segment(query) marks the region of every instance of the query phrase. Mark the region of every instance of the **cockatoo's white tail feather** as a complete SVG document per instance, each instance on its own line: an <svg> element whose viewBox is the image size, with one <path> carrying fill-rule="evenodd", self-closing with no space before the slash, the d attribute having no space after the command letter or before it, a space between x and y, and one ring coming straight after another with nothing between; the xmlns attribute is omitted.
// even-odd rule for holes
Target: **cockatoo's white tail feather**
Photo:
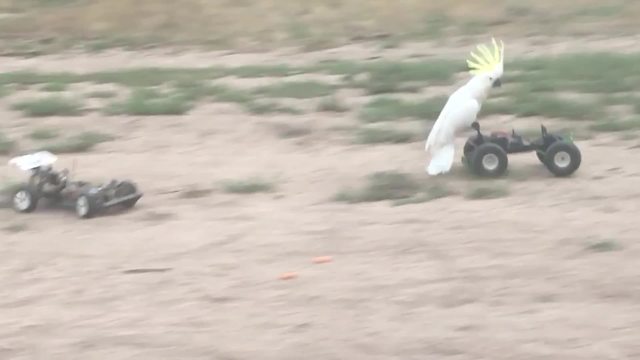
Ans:
<svg viewBox="0 0 640 360"><path fill-rule="evenodd" d="M427 172L430 175L436 175L445 173L449 172L453 164L454 158L455 148L453 143L444 146L436 151L433 155L429 164L428 163Z"/></svg>

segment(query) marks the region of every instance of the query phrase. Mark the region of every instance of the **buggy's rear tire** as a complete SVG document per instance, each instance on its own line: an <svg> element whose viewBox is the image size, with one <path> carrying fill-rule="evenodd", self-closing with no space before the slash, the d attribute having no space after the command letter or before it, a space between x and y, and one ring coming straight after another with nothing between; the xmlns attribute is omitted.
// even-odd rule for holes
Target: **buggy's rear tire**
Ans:
<svg viewBox="0 0 640 360"><path fill-rule="evenodd" d="M115 197L118 198L131 195L137 193L137 188L135 184L129 181L122 181L115 190ZM138 199L132 199L122 203L123 208L131 208L137 203Z"/></svg>
<svg viewBox="0 0 640 360"><path fill-rule="evenodd" d="M13 192L12 201L12 206L14 210L20 213L30 213L34 211L37 207L39 199L38 193L29 186L22 186Z"/></svg>
<svg viewBox="0 0 640 360"><path fill-rule="evenodd" d="M473 171L476 175L484 177L491 177L493 178L501 176L506 172L508 165L508 157L503 148L496 144L492 143L483 143L476 148L472 155L470 164Z"/></svg>
<svg viewBox="0 0 640 360"><path fill-rule="evenodd" d="M579 167L581 163L581 152L575 144L564 141L558 141L550 145L544 155L544 164L551 173L558 177L565 177L574 173Z"/></svg>
<svg viewBox="0 0 640 360"><path fill-rule="evenodd" d="M93 217L97 214L100 209L100 205L97 198L90 194L85 193L80 195L76 200L75 205L75 210L78 217L82 219L88 219Z"/></svg>
<svg viewBox="0 0 640 360"><path fill-rule="evenodd" d="M542 164L545 164L545 154L542 152L536 151L536 156Z"/></svg>

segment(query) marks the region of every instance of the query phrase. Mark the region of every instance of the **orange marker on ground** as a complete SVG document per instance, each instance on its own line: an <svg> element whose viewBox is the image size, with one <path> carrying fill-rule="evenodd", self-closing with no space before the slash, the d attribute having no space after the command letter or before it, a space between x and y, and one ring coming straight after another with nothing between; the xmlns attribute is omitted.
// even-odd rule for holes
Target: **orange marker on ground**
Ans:
<svg viewBox="0 0 640 360"><path fill-rule="evenodd" d="M279 277L280 280L290 280L298 277L297 273L293 272L284 272L286 273L282 273Z"/></svg>
<svg viewBox="0 0 640 360"><path fill-rule="evenodd" d="M313 262L317 264L327 263L332 261L332 257L330 256L321 256L313 258Z"/></svg>

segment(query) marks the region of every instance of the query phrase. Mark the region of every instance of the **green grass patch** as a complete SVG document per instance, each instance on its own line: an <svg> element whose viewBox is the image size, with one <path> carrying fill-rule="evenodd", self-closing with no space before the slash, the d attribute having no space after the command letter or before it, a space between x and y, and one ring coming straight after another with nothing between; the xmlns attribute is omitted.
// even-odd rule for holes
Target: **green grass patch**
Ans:
<svg viewBox="0 0 640 360"><path fill-rule="evenodd" d="M67 90L69 84L65 83L50 83L43 86L42 86L41 90L47 92L61 92Z"/></svg>
<svg viewBox="0 0 640 360"><path fill-rule="evenodd" d="M283 64L278 64L274 65L248 65L232 68L222 68L219 70L223 75L234 76L241 78L250 78L273 77L283 77L301 73L302 71L298 68Z"/></svg>
<svg viewBox="0 0 640 360"><path fill-rule="evenodd" d="M98 132L87 131L54 143L47 144L40 147L37 151L49 151L53 153L63 154L66 153L80 153L89 151L99 144L116 139L113 136Z"/></svg>
<svg viewBox="0 0 640 360"><path fill-rule="evenodd" d="M410 118L435 121L447 99L446 97L441 97L433 98L418 102L404 101L399 99L387 97L378 97L365 105L360 112L359 116L362 121L369 123L398 120L405 118Z"/></svg>
<svg viewBox="0 0 640 360"><path fill-rule="evenodd" d="M364 185L358 188L346 188L338 192L334 197L335 201L350 203L375 202L389 200L397 200L411 198L420 192L421 186L419 182L410 175L405 173L392 171L375 172L368 176Z"/></svg>
<svg viewBox="0 0 640 360"><path fill-rule="evenodd" d="M599 241L586 245L586 249L593 252L605 252L618 251L624 248L623 246L617 242L613 240L601 240L603 241Z"/></svg>
<svg viewBox="0 0 640 360"><path fill-rule="evenodd" d="M592 120L597 119L604 115L604 111L602 105L595 102L579 101L564 99L552 94L531 94L520 93L508 98L491 101L484 105L481 111L482 115L499 114L503 114L514 115L518 117L529 117L538 116L550 118L560 118L572 120Z"/></svg>
<svg viewBox="0 0 640 360"><path fill-rule="evenodd" d="M451 81L455 73L465 69L460 64L454 61L442 60L431 60L429 61L381 61L370 63L360 63L336 62L324 65L324 71L346 75L348 86L365 89L369 95L403 92L416 92L425 86L445 84ZM362 74L363 79L355 80L356 74Z"/></svg>
<svg viewBox="0 0 640 360"><path fill-rule="evenodd" d="M96 83L110 83L122 85L129 87L141 87L143 88L157 86L177 81L194 81L221 76L220 70L212 68L143 68L141 69L136 69L98 72L79 76L80 79Z"/></svg>
<svg viewBox="0 0 640 360"><path fill-rule="evenodd" d="M59 132L57 130L48 128L39 128L41 129L36 129L32 131L27 136L33 140L48 140L56 138L59 136Z"/></svg>
<svg viewBox="0 0 640 360"><path fill-rule="evenodd" d="M108 90L94 90L96 91L92 91L87 94L87 97L91 98L104 99L108 99L113 98L117 96L117 92L116 91Z"/></svg>
<svg viewBox="0 0 640 360"><path fill-rule="evenodd" d="M612 120L612 119L600 121L594 123L589 126L589 129L594 131L601 132L617 132L635 130L640 129L640 118L636 118L621 120Z"/></svg>
<svg viewBox="0 0 640 360"><path fill-rule="evenodd" d="M395 200L393 203L394 206L401 206L406 205L423 203L446 197L450 196L456 193L450 189L442 184L437 183L433 183L422 187L421 191L413 197Z"/></svg>
<svg viewBox="0 0 640 360"><path fill-rule="evenodd" d="M622 54L597 52L591 53L565 54L553 57L549 56L515 60L510 67L521 72L506 76L508 80L521 83L533 89L540 88L546 91L570 91L588 93L600 93L605 94L618 93L636 90L640 84L640 54Z"/></svg>
<svg viewBox="0 0 640 360"><path fill-rule="evenodd" d="M26 116L31 117L69 116L78 116L82 114L82 105L78 100L70 98L58 96L52 96L41 98L22 101L12 105L12 109L20 111Z"/></svg>
<svg viewBox="0 0 640 360"><path fill-rule="evenodd" d="M389 143L394 144L409 143L418 140L418 135L414 132L389 128L361 128L356 133L355 142L361 144L374 144Z"/></svg>
<svg viewBox="0 0 640 360"><path fill-rule="evenodd" d="M171 115L182 115L190 111L194 105L191 98L187 95L175 91L168 93L162 93L152 89L143 89L134 89L128 99L112 103L105 108L105 113L111 115L120 115L124 114L129 115L148 116Z"/></svg>
<svg viewBox="0 0 640 360"><path fill-rule="evenodd" d="M269 181L256 177L242 180L228 180L223 182L222 185L223 190L228 193L241 194L249 194L258 193L271 192L275 190L275 184Z"/></svg>
<svg viewBox="0 0 640 360"><path fill-rule="evenodd" d="M510 194L509 190L507 186L503 184L495 184L491 185L482 185L474 187L467 191L464 197L471 200L482 200L502 198L507 196Z"/></svg>
<svg viewBox="0 0 640 360"><path fill-rule="evenodd" d="M283 98L292 98L301 99L328 96L334 92L333 86L325 83L314 81L289 81L267 86L260 87L256 89L256 93L266 97Z"/></svg>
<svg viewBox="0 0 640 360"><path fill-rule="evenodd" d="M45 73L26 71L17 71L13 72L7 72L0 74L0 84L31 85L45 84L49 83L62 84L69 84L83 81L80 76L70 73L59 72L51 73Z"/></svg>
<svg viewBox="0 0 640 360"><path fill-rule="evenodd" d="M229 103L234 103L245 104L250 102L254 100L254 95L246 91L242 90L234 89L227 86L220 85L216 85L212 87L211 86L210 91L216 101L220 102Z"/></svg>

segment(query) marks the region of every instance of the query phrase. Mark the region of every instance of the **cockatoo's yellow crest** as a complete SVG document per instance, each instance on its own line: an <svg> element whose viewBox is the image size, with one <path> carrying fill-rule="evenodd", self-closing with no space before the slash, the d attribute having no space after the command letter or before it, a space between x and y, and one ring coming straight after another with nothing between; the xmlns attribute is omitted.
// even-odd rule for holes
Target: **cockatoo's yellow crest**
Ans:
<svg viewBox="0 0 640 360"><path fill-rule="evenodd" d="M502 65L504 58L504 43L500 40L500 48L495 39L492 37L493 53L483 44L477 46L479 53L478 55L472 51L470 54L471 58L466 61L470 69L470 73L474 75L494 71L496 67Z"/></svg>

